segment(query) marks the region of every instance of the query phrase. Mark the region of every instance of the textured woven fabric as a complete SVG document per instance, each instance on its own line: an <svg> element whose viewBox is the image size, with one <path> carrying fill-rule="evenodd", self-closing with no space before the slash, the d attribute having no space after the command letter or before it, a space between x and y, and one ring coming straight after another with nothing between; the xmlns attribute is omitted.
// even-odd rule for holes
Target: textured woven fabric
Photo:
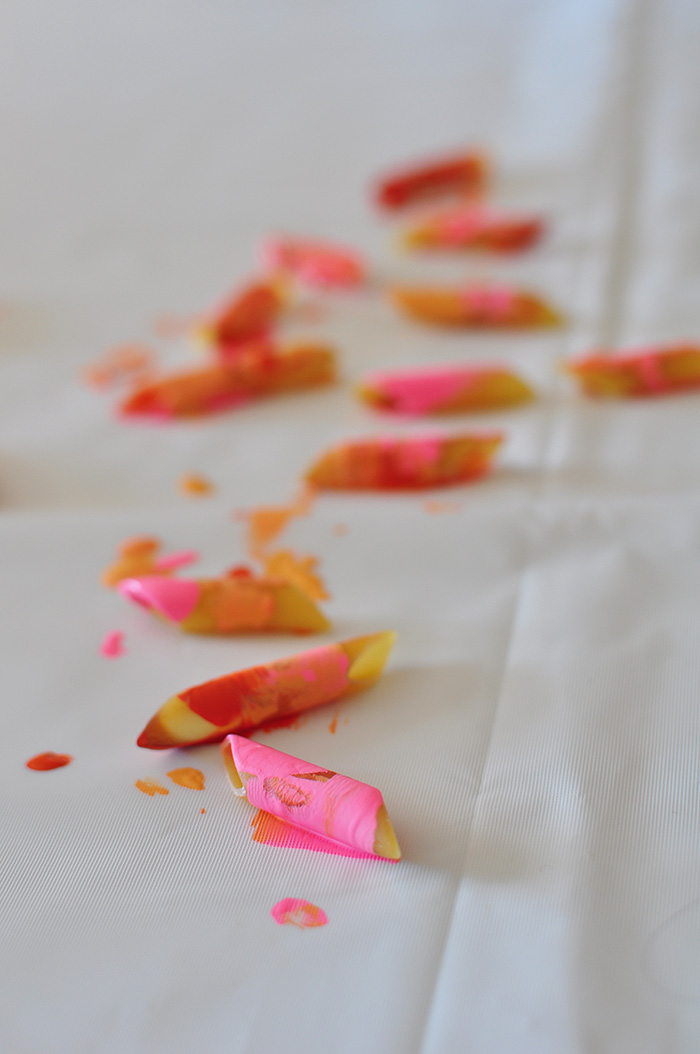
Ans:
<svg viewBox="0 0 700 1054"><path fill-rule="evenodd" d="M403 3L183 3L26 0L8 7L0 49L6 179L0 202L4 266L0 293L0 580L3 590L0 915L2 1048L12 1054L266 1054L273 1051L348 1054L694 1054L700 1045L700 925L697 740L700 729L700 396L599 403L581 399L558 363L594 348L699 338L700 326L697 99L700 14L693 0L413 0ZM566 329L516 336L434 331L406 321L372 288L320 297L321 320L290 319L283 332L337 343L346 383L371 370L464 362L505 363L538 388L539 400L517 411L474 417L476 426L509 433L496 473L478 485L425 495L324 496L288 529L284 544L321 557L335 631L318 642L392 628L400 633L387 673L372 689L265 737L265 743L380 788L405 857L398 866L269 846L252 841L254 809L231 794L216 746L156 754L134 745L145 720L175 691L301 649L296 637L203 639L183 635L98 586L99 574L127 535L157 534L168 549L200 550L196 574L213 575L245 558L244 532L232 509L290 499L301 471L328 445L377 431L411 434L421 423L384 420L353 397L349 383L170 426L116 420L112 397L82 384L79 371L115 343L146 342L175 367L194 361L185 341L157 335L158 316L190 317L209 308L252 272L259 240L278 231L337 241L368 253L377 281L453 283L486 277L538 290L568 315ZM498 175L493 206L545 214L550 232L538 249L508 261L395 254L393 225L369 206L370 178L410 158L474 144L493 150ZM306 899L326 912L328 925L305 932L273 922L270 909L285 897ZM204 472L217 492L194 502L177 489L183 472ZM73 755L72 764L46 773L25 769L26 759L47 750ZM203 771L203 792L175 785L166 772L187 765ZM105 660L99 644L110 630L124 631L124 655ZM135 780L156 779L170 794L139 794Z"/></svg>

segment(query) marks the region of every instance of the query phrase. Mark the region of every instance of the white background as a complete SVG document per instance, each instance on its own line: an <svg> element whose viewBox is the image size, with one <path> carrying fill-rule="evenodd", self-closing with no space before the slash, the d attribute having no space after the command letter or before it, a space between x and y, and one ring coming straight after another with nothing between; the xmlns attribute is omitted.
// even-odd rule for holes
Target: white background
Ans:
<svg viewBox="0 0 700 1054"><path fill-rule="evenodd" d="M597 405L580 399L558 369L562 357L594 347L700 335L699 88L700 15L694 0L438 0L331 2L6 0L0 36L0 108L2 133L0 379L0 580L2 584L2 1048L12 1054L231 1051L524 1054L697 1052L700 1042L700 907L697 792L700 685L700 461L697 455L698 397ZM288 499L305 464L330 441L388 427L353 399L350 384L371 366L468 361L511 362L540 389L540 401L521 412L473 419L508 429L508 446L491 480L441 497L460 500L459 510L428 516L419 497L324 497L287 535L298 550L320 555L332 596L333 638L392 627L401 635L387 675L373 690L341 705L337 734L329 734L332 707L266 739L272 745L381 787L405 854L399 866L266 847L251 842L250 811L228 791L215 746L166 756L133 745L148 716L173 692L225 672L300 649L297 638L204 640L182 636L98 587L98 574L123 536L154 531L172 548L199 547L204 573L244 560L244 536L232 509ZM157 316L200 312L253 271L258 240L276 228L349 240L372 258L372 289L326 300L320 323L287 328L338 344L345 384L192 423L155 426L117 421L111 399L82 385L79 370L112 344L141 339L159 348L163 362L192 362L188 344L156 336ZM420 260L393 252L394 228L370 209L368 181L394 163L473 142L494 152L497 203L546 212L552 229L542 248L513 262ZM553 336L467 336L425 330L395 315L379 294L387 278L456 279L468 273L532 285L568 312L569 327ZM148 799L133 782L188 763L206 772L207 790ZM327 911L328 926L305 932L275 925L269 910L283 896L306 897ZM177 477L194 469L217 483L217 496L196 502L178 494ZM44 775L26 770L24 760L43 749L74 754L73 765ZM111 663L97 653L104 632L124 629L128 653Z"/></svg>

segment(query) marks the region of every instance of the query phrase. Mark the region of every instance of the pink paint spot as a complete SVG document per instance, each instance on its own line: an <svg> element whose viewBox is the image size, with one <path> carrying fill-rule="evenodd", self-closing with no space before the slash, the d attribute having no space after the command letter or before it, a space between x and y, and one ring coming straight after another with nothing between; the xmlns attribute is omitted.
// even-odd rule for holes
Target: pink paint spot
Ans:
<svg viewBox="0 0 700 1054"><path fill-rule="evenodd" d="M189 565L199 560L200 556L199 552L195 550L182 550L164 556L158 559L155 564L155 568L160 572L168 571Z"/></svg>
<svg viewBox="0 0 700 1054"><path fill-rule="evenodd" d="M125 650L123 645L124 633L120 631L113 631L106 634L101 643L100 648L100 654L105 657L110 658L115 658L121 656Z"/></svg>
<svg viewBox="0 0 700 1054"><path fill-rule="evenodd" d="M271 915L280 926L290 924L301 928L312 928L326 925L328 921L326 914L321 908L305 900L294 898L285 898L277 903L271 910Z"/></svg>
<svg viewBox="0 0 700 1054"><path fill-rule="evenodd" d="M427 414L458 396L478 375L478 371L460 367L430 370L397 372L378 372L370 374L365 383L369 391L375 391L386 400L387 408L410 415L418 415Z"/></svg>
<svg viewBox="0 0 700 1054"><path fill-rule="evenodd" d="M194 609L199 598L200 588L197 580L173 579L162 576L144 576L124 579L117 587L119 592L130 600L152 611L156 611L166 618L178 622L186 618Z"/></svg>

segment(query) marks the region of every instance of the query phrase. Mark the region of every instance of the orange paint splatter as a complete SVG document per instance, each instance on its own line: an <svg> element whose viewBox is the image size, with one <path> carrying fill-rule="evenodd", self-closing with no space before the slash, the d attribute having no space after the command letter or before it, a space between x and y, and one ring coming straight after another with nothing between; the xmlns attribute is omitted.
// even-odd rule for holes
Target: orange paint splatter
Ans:
<svg viewBox="0 0 700 1054"><path fill-rule="evenodd" d="M370 858L371 854L365 854L344 846L320 835L314 834L259 809L251 822L254 831L252 840L258 843L274 847L306 850L354 858Z"/></svg>
<svg viewBox="0 0 700 1054"><path fill-rule="evenodd" d="M211 481L202 475L195 473L183 474L178 481L178 485L180 492L187 496L195 496L197 497L206 496L214 492L215 488Z"/></svg>
<svg viewBox="0 0 700 1054"><path fill-rule="evenodd" d="M270 913L277 923L281 925L290 924L302 929L323 926L327 924L328 918L322 909L308 901L295 898L286 898L276 903Z"/></svg>
<svg viewBox="0 0 700 1054"><path fill-rule="evenodd" d="M47 752L37 755L29 759L25 766L35 771L47 771L66 766L72 762L73 758L71 755L63 754L59 754L52 752Z"/></svg>
<svg viewBox="0 0 700 1054"><path fill-rule="evenodd" d="M206 813L206 809L204 808L203 807L200 811L200 815L205 815Z"/></svg>
<svg viewBox="0 0 700 1054"><path fill-rule="evenodd" d="M422 507L427 514L435 515L457 513L463 508L463 503L455 501L444 501L433 499L429 499L422 502Z"/></svg>
<svg viewBox="0 0 700 1054"><path fill-rule="evenodd" d="M319 562L317 557L309 556L300 557L288 550L278 550L265 558L264 574L272 578L280 578L294 585L313 599L322 600L330 598L323 581L315 571Z"/></svg>
<svg viewBox="0 0 700 1054"><path fill-rule="evenodd" d="M199 769L190 767L177 768L166 773L172 781L182 787L199 791L204 790L205 786L205 778L203 773Z"/></svg>
<svg viewBox="0 0 700 1054"><path fill-rule="evenodd" d="M137 374L141 374L153 366L155 359L155 354L152 349L138 343L116 346L107 352L99 359L86 367L83 371L83 380L91 386L104 389L109 388L121 382L131 379Z"/></svg>
<svg viewBox="0 0 700 1054"><path fill-rule="evenodd" d="M250 509L245 517L248 523L248 551L254 559L264 559L267 548L284 530L291 519L306 515L311 511L315 495L314 488L305 486L289 504L277 506L262 506Z"/></svg>
<svg viewBox="0 0 700 1054"><path fill-rule="evenodd" d="M335 734L337 730L338 718L337 713L332 720L329 725L329 731L331 734Z"/></svg>
<svg viewBox="0 0 700 1054"><path fill-rule="evenodd" d="M195 324L197 320L195 317L182 317L165 313L156 318L154 324L154 330L157 335L166 338L175 338L185 335Z"/></svg>
<svg viewBox="0 0 700 1054"><path fill-rule="evenodd" d="M170 791L153 779L148 778L144 780L138 779L135 782L135 787L145 794L152 797L156 795L168 795Z"/></svg>

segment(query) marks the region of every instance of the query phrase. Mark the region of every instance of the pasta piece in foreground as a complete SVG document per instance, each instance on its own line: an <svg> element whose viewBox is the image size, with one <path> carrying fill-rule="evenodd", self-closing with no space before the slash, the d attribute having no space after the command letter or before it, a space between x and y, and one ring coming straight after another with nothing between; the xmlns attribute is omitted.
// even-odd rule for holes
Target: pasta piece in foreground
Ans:
<svg viewBox="0 0 700 1054"><path fill-rule="evenodd" d="M320 489L347 490L392 490L429 488L477 480L490 471L494 454L505 438L502 433L477 434L471 433L447 436L436 435L400 438L392 437L352 441L332 448L324 453L306 473L306 482Z"/></svg>
<svg viewBox="0 0 700 1054"><path fill-rule="evenodd" d="M131 578L122 581L117 588L122 595L168 621L176 623L186 632L204 634L232 634L250 631L273 631L303 633L324 632L331 625L309 595L283 577L257 577L242 568L238 573L211 579L197 580L150 576Z"/></svg>
<svg viewBox="0 0 700 1054"><path fill-rule="evenodd" d="M380 791L369 785L332 771L324 769L275 749L238 735L228 735L221 744L221 752L234 793L266 812L315 835L325 838L361 853L393 860L401 859L401 852Z"/></svg>
<svg viewBox="0 0 700 1054"><path fill-rule="evenodd" d="M248 732L269 721L287 717L340 698L371 685L380 677L396 637L395 633L387 631L349 639L300 653L266 664L241 670L190 688L170 698L151 719L137 740L138 745L152 750L220 741L229 733Z"/></svg>
<svg viewBox="0 0 700 1054"><path fill-rule="evenodd" d="M534 393L528 384L507 368L487 366L455 366L417 370L373 372L365 377L357 388L360 397L378 409L411 415L425 415L501 409L532 401Z"/></svg>
<svg viewBox="0 0 700 1054"><path fill-rule="evenodd" d="M691 343L665 346L620 354L612 354L601 352L565 363L563 368L577 379L584 394L594 397L619 398L662 395L700 389L700 346Z"/></svg>
<svg viewBox="0 0 700 1054"><path fill-rule="evenodd" d="M462 249L500 253L518 252L533 247L540 239L544 230L543 220L537 216L500 213L478 205L467 205L459 208L441 212L424 218L406 230L402 240L405 247L411 249Z"/></svg>
<svg viewBox="0 0 700 1054"><path fill-rule="evenodd" d="M375 197L376 203L387 209L398 209L425 198L454 193L473 195L484 191L489 175L489 164L484 154L471 151L420 163L392 173L381 179L376 186Z"/></svg>
<svg viewBox="0 0 700 1054"><path fill-rule="evenodd" d="M121 405L122 413L132 416L148 416L165 419L201 415L235 407L264 396L332 383L337 377L333 350L324 345L295 344L279 350L263 345L251 345L230 361L223 360L210 366L169 375L135 390Z"/></svg>
<svg viewBox="0 0 700 1054"><path fill-rule="evenodd" d="M473 328L496 328L527 329L558 326L563 322L560 314L544 300L535 294L507 286L474 285L455 287L398 286L390 288L390 296L395 305L405 314L420 321L437 325Z"/></svg>

